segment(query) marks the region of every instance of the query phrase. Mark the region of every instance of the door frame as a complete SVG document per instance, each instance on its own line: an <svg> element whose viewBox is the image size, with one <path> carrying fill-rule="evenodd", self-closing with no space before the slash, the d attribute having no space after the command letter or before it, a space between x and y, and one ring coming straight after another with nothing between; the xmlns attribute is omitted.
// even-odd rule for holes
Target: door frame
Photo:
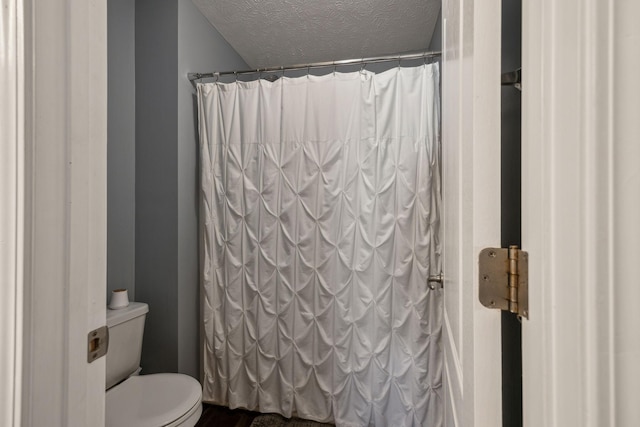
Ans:
<svg viewBox="0 0 640 427"><path fill-rule="evenodd" d="M523 321L523 414L525 427L578 425L587 427L625 425L635 425L640 414L637 398L640 392L640 341L638 337L640 289L637 284L640 273L637 244L640 239L640 176L637 172L640 159L640 122L640 82L636 75L640 65L638 52L640 3L632 0L540 0L523 2L523 222L523 248L529 252L529 321Z"/></svg>
<svg viewBox="0 0 640 427"><path fill-rule="evenodd" d="M24 181L22 172L24 168L24 130L22 110L24 103L24 62L22 28L23 16L19 1L3 1L0 12L3 30L0 34L0 51L4 52L0 65L0 93L4 94L0 107L0 279L3 294L0 300L0 396L4 397L0 402L0 426L21 426L20 410L21 406L22 322L23 260L24 234L23 211L24 201Z"/></svg>
<svg viewBox="0 0 640 427"><path fill-rule="evenodd" d="M87 363L88 332L106 324L106 221L107 51L106 0L89 2L82 0L4 0L5 13L11 13L9 37L12 48L2 69L2 87L13 87L11 103L2 110L2 120L9 120L13 124L3 148L0 164L4 173L11 179L2 188L2 210L11 214L0 221L2 233L13 230L9 246L3 246L0 260L14 267L7 273L11 298L2 299L1 338L8 347L2 368L3 400L3 426L32 425L67 426L104 425L105 359ZM14 366L13 376L7 379L6 366Z"/></svg>

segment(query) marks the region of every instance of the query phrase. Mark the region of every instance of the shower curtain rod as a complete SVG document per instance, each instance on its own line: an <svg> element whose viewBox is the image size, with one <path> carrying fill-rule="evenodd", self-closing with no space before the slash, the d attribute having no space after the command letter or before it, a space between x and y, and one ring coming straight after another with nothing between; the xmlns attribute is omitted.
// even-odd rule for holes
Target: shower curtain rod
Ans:
<svg viewBox="0 0 640 427"><path fill-rule="evenodd" d="M398 61L434 57L441 56L441 51L424 52L384 56L356 59L341 60L337 61L321 62L288 66L261 68L248 70L215 72L205 73L187 73L188 79L192 82L205 78L211 78L226 75L234 75L260 73L282 72L290 70L313 69L318 68L333 67L358 64L367 65L365 64L384 62L397 60Z"/></svg>

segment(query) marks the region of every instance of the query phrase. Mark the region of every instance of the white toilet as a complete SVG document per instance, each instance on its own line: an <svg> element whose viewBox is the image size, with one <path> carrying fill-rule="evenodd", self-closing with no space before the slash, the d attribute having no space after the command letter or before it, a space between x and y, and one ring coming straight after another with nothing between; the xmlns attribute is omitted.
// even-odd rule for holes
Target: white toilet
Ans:
<svg viewBox="0 0 640 427"><path fill-rule="evenodd" d="M106 357L106 427L193 427L200 418L202 411L202 390L199 382L188 375L169 373L138 375L146 313L148 312L148 304L133 302L124 308L115 310L107 309L107 326L109 330L109 345Z"/></svg>

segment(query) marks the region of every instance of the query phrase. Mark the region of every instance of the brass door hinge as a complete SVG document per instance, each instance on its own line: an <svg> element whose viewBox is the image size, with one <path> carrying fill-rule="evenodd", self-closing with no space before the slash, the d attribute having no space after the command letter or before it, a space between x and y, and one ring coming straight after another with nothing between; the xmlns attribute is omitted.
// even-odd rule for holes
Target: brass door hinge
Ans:
<svg viewBox="0 0 640 427"><path fill-rule="evenodd" d="M528 319L528 253L521 250L515 245L508 248L486 248L481 251L479 257L479 300L485 307L494 308L511 312Z"/></svg>

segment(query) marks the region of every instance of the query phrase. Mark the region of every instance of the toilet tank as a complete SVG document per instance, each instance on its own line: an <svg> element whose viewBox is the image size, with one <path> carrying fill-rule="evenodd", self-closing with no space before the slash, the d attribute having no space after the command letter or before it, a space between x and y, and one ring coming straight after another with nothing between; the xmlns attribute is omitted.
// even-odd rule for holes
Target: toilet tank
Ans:
<svg viewBox="0 0 640 427"><path fill-rule="evenodd" d="M143 337L145 318L148 311L148 305L144 303L131 302L127 307L115 310L107 309L107 325L109 333L109 343L106 358L106 390L127 378L139 368Z"/></svg>

